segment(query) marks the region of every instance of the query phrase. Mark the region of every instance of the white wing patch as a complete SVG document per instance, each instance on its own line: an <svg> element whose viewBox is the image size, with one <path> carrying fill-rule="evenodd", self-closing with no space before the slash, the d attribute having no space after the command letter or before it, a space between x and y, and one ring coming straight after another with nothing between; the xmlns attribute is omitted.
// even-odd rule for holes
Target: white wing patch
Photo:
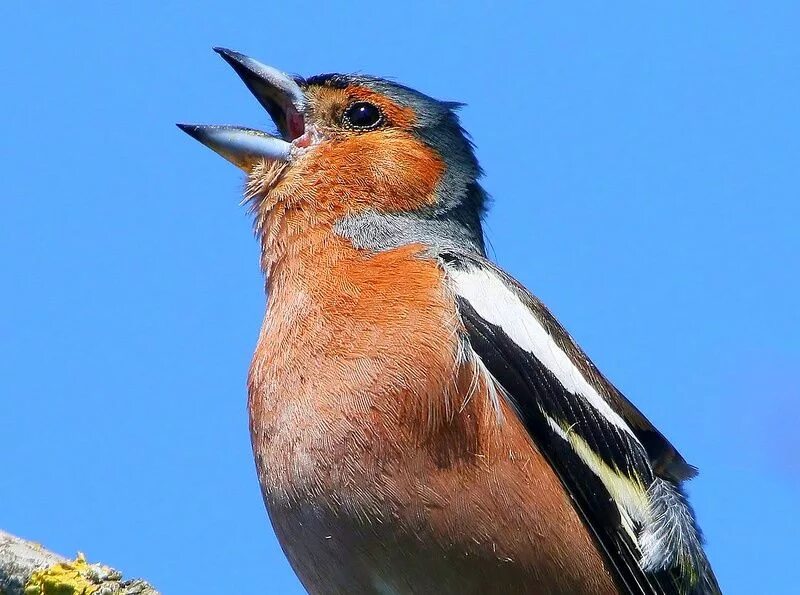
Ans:
<svg viewBox="0 0 800 595"><path fill-rule="evenodd" d="M614 500L620 513L624 528L632 540L637 544L639 539L634 529L633 522L644 524L650 520L650 505L646 489L642 484L622 476L605 463L579 435L570 432L568 428L564 428L555 420L542 411L549 426L559 437L568 442L581 459L602 482Z"/></svg>
<svg viewBox="0 0 800 595"><path fill-rule="evenodd" d="M449 274L455 285L456 293L468 301L478 314L488 322L499 327L522 349L533 355L541 364L549 369L567 391L582 397L609 422L626 433L638 443L638 439L624 420L615 412L598 392L588 381L566 353L562 350L535 315L503 281L489 270L473 267L467 269L449 269Z"/></svg>

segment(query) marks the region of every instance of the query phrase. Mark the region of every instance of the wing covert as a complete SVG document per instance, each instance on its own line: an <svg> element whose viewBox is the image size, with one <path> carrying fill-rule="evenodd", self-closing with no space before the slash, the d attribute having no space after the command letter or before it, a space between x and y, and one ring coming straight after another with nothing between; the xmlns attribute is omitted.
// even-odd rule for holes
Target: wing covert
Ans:
<svg viewBox="0 0 800 595"><path fill-rule="evenodd" d="M693 475L695 471L653 425L606 380L541 303L501 270L482 258L457 254L440 255L451 281L469 348L479 358L525 425L534 443L549 461L609 563L621 588L629 594L719 594L719 589L702 548L700 533L679 482Z"/></svg>

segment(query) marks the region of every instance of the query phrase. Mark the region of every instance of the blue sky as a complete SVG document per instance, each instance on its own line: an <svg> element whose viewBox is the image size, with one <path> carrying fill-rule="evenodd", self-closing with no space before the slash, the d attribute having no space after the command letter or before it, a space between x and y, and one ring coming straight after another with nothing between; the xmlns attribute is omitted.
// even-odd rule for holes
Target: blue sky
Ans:
<svg viewBox="0 0 800 595"><path fill-rule="evenodd" d="M0 3L3 38L0 153L0 405L1 526L67 554L77 551L151 580L166 593L302 592L271 532L259 495L246 427L245 376L265 305L255 242L239 197L243 175L174 127L177 121L266 125L268 117L210 46L225 45L292 72L358 71L390 76L439 98L466 102L462 120L475 139L494 205L486 224L496 260L542 298L601 367L702 470L689 489L707 537L710 555L726 594L790 593L800 524L800 493L798 276L800 197L800 7L797 3L679 2L664 6L544 3L488 7L481 4L338 2L323 8L287 3L137 2L23 3Z"/></svg>

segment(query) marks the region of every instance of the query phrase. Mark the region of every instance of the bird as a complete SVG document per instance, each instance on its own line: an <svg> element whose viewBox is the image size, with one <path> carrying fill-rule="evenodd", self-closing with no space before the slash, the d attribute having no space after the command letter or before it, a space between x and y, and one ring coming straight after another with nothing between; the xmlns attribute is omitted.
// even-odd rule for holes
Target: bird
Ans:
<svg viewBox="0 0 800 595"><path fill-rule="evenodd" d="M573 595L652 594L708 595L722 592L704 550L703 538L683 485L698 472L645 416L604 376L539 299L487 257L483 224L488 199L473 144L458 118L459 103L441 101L392 80L361 74L290 75L230 49L215 48L265 109L277 128L274 134L241 126L177 124L184 131L245 172L244 201L252 213L268 303L248 376L249 431L262 495L278 541L304 588L311 593L519 593Z"/></svg>

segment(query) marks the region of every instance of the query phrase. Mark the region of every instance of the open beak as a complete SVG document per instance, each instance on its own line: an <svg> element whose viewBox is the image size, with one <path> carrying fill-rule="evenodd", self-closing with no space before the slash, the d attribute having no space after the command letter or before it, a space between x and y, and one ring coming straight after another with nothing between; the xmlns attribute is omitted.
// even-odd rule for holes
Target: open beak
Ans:
<svg viewBox="0 0 800 595"><path fill-rule="evenodd" d="M231 65L249 89L267 111L277 126L281 137L274 136L261 131L243 127L231 126L178 124L179 128L248 173L254 165L261 161L290 161L294 141L305 134L304 112L305 108L305 95L295 79L280 71L239 53L222 48L214 49Z"/></svg>

